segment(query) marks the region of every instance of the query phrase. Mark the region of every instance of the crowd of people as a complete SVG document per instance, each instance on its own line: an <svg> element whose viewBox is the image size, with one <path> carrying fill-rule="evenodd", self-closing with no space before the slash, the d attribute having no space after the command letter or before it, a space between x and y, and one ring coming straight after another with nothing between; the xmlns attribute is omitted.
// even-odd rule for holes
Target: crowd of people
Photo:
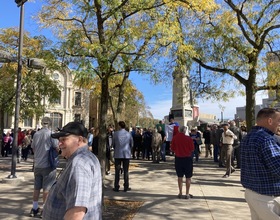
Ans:
<svg viewBox="0 0 280 220"><path fill-rule="evenodd" d="M189 199L194 197L190 193L191 179L193 175L193 163L199 162L202 152L202 146L204 146L205 158L210 158L220 166L225 168L225 174L221 177L228 178L236 169L241 168L241 183L245 189L245 198L250 208L252 219L279 219L280 211L280 111L270 108L265 108L260 110L256 118L256 124L248 134L245 126L238 127L234 121L218 125L210 125L202 132L195 128L191 128L189 133L187 127L178 125L173 118L167 126L160 121L154 128L147 129L136 127L129 130L124 121L119 121L117 130L110 124L107 129L106 154L106 174L110 175L110 165L114 163L115 173L113 191L120 192L120 175L123 174L123 192L131 190L129 183L129 167L131 159L151 160L154 164L166 161L166 154L173 155L175 159L175 169L178 180L179 199ZM51 120L45 116L42 120L42 129L35 132L33 130L23 131L19 128L18 135L18 163L22 159L27 160L29 153L34 154L34 180L33 203L30 216L41 216L45 219L61 219L75 216L75 219L101 219L102 183L101 167L98 158L99 128L86 129L80 122L71 122L55 132L50 131ZM57 179L56 169L51 167L48 158L48 151L52 146L61 151L61 155L67 160L66 167ZM13 132L8 132L3 136L1 153L3 157L9 156L13 139ZM38 204L41 189L43 189L43 205L40 209ZM185 177L185 195L183 191L183 177Z"/></svg>
<svg viewBox="0 0 280 220"><path fill-rule="evenodd" d="M19 164L22 160L26 161L28 159L29 155L33 154L33 151L31 147L31 144L33 136L36 131L32 129L24 130L22 130L19 126L18 131L18 138L16 146L17 146L17 161ZM12 128L11 130L6 132L2 134L2 144L1 153L2 157L8 157L11 153L12 155L12 149L14 137L14 133Z"/></svg>
<svg viewBox="0 0 280 220"><path fill-rule="evenodd" d="M204 144L205 158L212 157L214 162L218 163L219 167L226 167L226 172L222 177L226 178L230 177L231 173L235 172L235 169L240 169L240 141L247 135L246 127L244 126L237 127L235 121L231 121L218 125L216 124L210 125L209 124L203 132L198 131L196 128L192 128L190 135L194 140L195 148L194 153L196 162L201 154L201 147L203 143L200 139L204 139Z"/></svg>
<svg viewBox="0 0 280 220"><path fill-rule="evenodd" d="M240 142L247 133L245 126L237 127L235 121L228 121L230 122L219 125L216 124L212 125L208 125L204 131L199 131L196 127L190 129L190 133L186 127L185 135L189 136L193 139L194 147L193 156L196 163L202 155L202 149L204 146L205 158L213 158L214 162L218 163L219 167L226 167L229 171L225 177L229 177L231 172L234 172L235 168L240 169ZM131 150L131 158L134 159L150 160L155 163L159 163L161 161L166 161L166 155L173 155L174 153L171 149L172 141L167 139L168 134L165 130L165 125L160 121L154 128L149 128L133 127L129 130L127 127L126 130L130 132L133 140L133 146ZM173 138L178 132L179 127L176 122L172 135ZM97 155L98 144L92 143L92 151ZM108 137L112 136L114 129L110 124L110 131ZM114 148L109 143L107 148L108 152ZM175 122L171 121L169 125ZM89 146L91 142L89 137ZM94 128L90 129L94 131ZM109 152L107 156L110 156Z"/></svg>

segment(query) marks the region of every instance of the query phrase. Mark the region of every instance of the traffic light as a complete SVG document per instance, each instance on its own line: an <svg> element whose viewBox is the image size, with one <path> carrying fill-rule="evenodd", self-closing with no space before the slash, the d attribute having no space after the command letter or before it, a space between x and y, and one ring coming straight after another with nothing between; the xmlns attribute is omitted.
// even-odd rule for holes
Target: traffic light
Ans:
<svg viewBox="0 0 280 220"><path fill-rule="evenodd" d="M27 0L15 0L16 3L18 7L22 6L26 1L29 1Z"/></svg>

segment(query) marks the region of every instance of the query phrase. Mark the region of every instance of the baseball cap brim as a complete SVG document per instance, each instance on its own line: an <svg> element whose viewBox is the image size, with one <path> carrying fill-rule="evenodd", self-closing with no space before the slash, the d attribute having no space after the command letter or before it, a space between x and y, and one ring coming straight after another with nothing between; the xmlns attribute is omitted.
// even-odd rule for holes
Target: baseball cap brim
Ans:
<svg viewBox="0 0 280 220"><path fill-rule="evenodd" d="M58 138L67 136L72 134L73 135L85 137L87 137L88 132L84 125L78 122L70 122L61 129L58 128L58 132L52 134L51 137L54 138L58 139Z"/></svg>
<svg viewBox="0 0 280 220"><path fill-rule="evenodd" d="M70 134L71 133L63 132L57 132L59 133L55 133L51 134L51 137L55 139L59 139L61 137L69 136Z"/></svg>

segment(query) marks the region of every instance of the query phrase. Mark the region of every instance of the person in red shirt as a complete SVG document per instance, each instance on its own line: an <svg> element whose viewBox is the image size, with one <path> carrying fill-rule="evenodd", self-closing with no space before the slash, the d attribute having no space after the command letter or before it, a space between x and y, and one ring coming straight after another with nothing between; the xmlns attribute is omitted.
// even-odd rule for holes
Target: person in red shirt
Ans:
<svg viewBox="0 0 280 220"><path fill-rule="evenodd" d="M185 126L181 126L179 129L179 133L174 136L172 140L171 149L175 154L175 168L178 179L178 185L179 191L178 198L183 198L182 194L183 176L187 177L186 178L186 195L183 197L186 199L192 198L194 196L190 194L189 193L191 182L191 178L193 174L193 158L194 144L192 138L186 135L187 128Z"/></svg>
<svg viewBox="0 0 280 220"><path fill-rule="evenodd" d="M17 157L18 163L20 163L22 158L22 144L25 137L25 135L22 131L20 127L18 129L18 140L17 147L18 145L17 153Z"/></svg>

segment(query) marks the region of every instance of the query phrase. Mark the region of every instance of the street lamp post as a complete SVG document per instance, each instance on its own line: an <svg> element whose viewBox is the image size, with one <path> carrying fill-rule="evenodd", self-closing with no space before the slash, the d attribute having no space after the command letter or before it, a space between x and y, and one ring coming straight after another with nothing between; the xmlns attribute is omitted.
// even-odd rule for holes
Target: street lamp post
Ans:
<svg viewBox="0 0 280 220"><path fill-rule="evenodd" d="M23 38L24 18L24 3L28 0L16 0L17 6L20 7L20 18L19 35L18 56L18 69L17 73L16 90L15 110L14 117L14 130L13 134L12 155L12 160L11 173L9 177L10 178L17 178L16 173L17 152L18 136L19 112L20 114L20 100L21 86L22 68L23 62L22 58Z"/></svg>
<svg viewBox="0 0 280 220"><path fill-rule="evenodd" d="M17 151L18 137L18 129L20 110L20 105L21 83L22 72L23 62L22 54L23 42L23 25L24 7L24 3L28 0L16 0L17 6L21 8L20 11L20 19L19 38L18 55L17 59L18 65L17 75L16 86L16 98L15 103L14 126L13 138L12 153L12 160L11 173L8 177L8 179L15 179L17 178L16 173ZM46 63L41 59L35 58L31 58L27 60L27 66L33 69L37 69L38 70L43 69L46 67ZM0 50L0 63L7 63L15 61L15 59L7 52Z"/></svg>

